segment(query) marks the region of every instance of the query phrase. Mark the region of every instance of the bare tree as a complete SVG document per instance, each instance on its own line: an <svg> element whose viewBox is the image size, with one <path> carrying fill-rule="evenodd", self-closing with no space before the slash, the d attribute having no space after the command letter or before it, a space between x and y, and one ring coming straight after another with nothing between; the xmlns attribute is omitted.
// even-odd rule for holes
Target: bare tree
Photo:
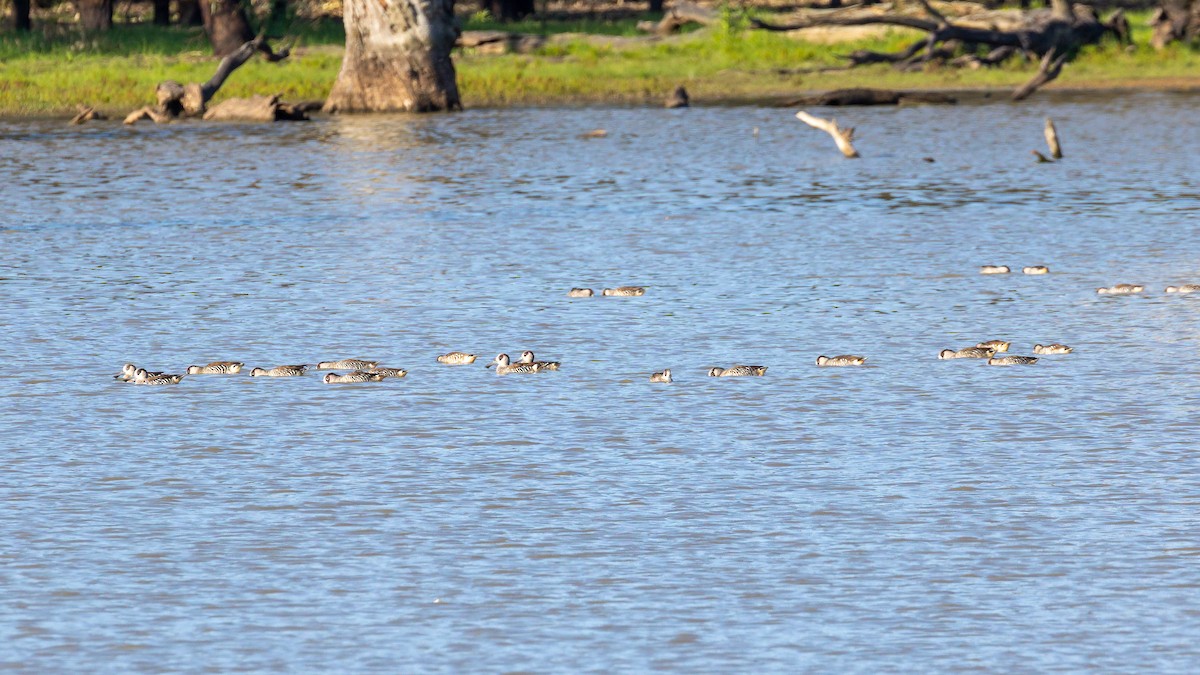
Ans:
<svg viewBox="0 0 1200 675"><path fill-rule="evenodd" d="M75 4L80 17L80 23L83 30L90 32L109 30L112 26L113 4L112 0L76 0Z"/></svg>
<svg viewBox="0 0 1200 675"><path fill-rule="evenodd" d="M461 105L450 53L459 33L453 17L453 0L346 0L342 9L347 41L342 67L324 108L330 112L367 112L390 111L426 112L460 109Z"/></svg>

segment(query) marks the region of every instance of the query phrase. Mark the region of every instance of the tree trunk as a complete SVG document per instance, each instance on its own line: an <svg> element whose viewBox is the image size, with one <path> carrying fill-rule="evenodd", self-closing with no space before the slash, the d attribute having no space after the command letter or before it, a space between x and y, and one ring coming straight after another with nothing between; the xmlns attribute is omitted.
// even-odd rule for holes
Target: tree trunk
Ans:
<svg viewBox="0 0 1200 675"><path fill-rule="evenodd" d="M153 11L153 24L159 26L168 26L170 23L170 0L154 0Z"/></svg>
<svg viewBox="0 0 1200 675"><path fill-rule="evenodd" d="M663 13L663 0L649 0L649 11L653 13Z"/></svg>
<svg viewBox="0 0 1200 675"><path fill-rule="evenodd" d="M215 56L225 56L235 51L245 43L252 40L254 36L241 3L237 0L198 0L206 33L208 34Z"/></svg>
<svg viewBox="0 0 1200 675"><path fill-rule="evenodd" d="M327 112L376 112L395 111L424 112L461 109L450 53L459 33L453 18L453 0L345 0L342 8L347 42L342 67L325 106Z"/></svg>
<svg viewBox="0 0 1200 675"><path fill-rule="evenodd" d="M113 5L112 0L76 0L76 7L80 17L80 23L83 30L88 32L103 31L109 30L112 26Z"/></svg>
<svg viewBox="0 0 1200 675"><path fill-rule="evenodd" d="M486 10L495 18L504 21L518 20L535 12L534 0L483 0L482 8Z"/></svg>
<svg viewBox="0 0 1200 675"><path fill-rule="evenodd" d="M31 0L14 0L13 19L13 26L15 30L22 31L27 31L31 30L30 10L31 10Z"/></svg>
<svg viewBox="0 0 1200 675"><path fill-rule="evenodd" d="M203 25L203 18L199 0L178 0L178 9L180 16L179 21L180 25L187 26L198 26Z"/></svg>

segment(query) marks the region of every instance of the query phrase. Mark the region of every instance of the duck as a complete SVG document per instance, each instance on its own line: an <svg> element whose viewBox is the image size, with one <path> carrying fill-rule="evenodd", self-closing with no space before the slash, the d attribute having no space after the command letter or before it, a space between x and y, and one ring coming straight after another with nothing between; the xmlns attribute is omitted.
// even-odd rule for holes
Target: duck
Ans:
<svg viewBox="0 0 1200 675"><path fill-rule="evenodd" d="M1005 265L984 265L980 267L980 274L1006 274L1011 272L1010 267Z"/></svg>
<svg viewBox="0 0 1200 675"><path fill-rule="evenodd" d="M357 371L368 370L379 365L379 361L370 361L359 359L342 359L342 360L322 362L316 364L316 370L348 370Z"/></svg>
<svg viewBox="0 0 1200 675"><path fill-rule="evenodd" d="M1032 351L1036 354L1045 355L1056 355L1072 353L1073 349L1068 346L1056 343L1047 345L1035 344Z"/></svg>
<svg viewBox="0 0 1200 675"><path fill-rule="evenodd" d="M643 296L645 293L645 287L629 286L624 286L610 289L603 289L602 294L605 296L629 297L638 296Z"/></svg>
<svg viewBox="0 0 1200 675"><path fill-rule="evenodd" d="M203 366L192 365L187 367L187 375L227 374L235 374L239 373L244 365L244 363L227 361L216 361Z"/></svg>
<svg viewBox="0 0 1200 675"><path fill-rule="evenodd" d="M996 353L1007 352L1011 344L1010 342L1001 340L989 340L989 341L977 343L974 347L984 349L990 349Z"/></svg>
<svg viewBox="0 0 1200 675"><path fill-rule="evenodd" d="M1037 363L1038 357L1022 356L1004 356L1002 357L992 357L988 359L987 364L997 366L1022 365L1031 365Z"/></svg>
<svg viewBox="0 0 1200 675"><path fill-rule="evenodd" d="M944 360L950 359L973 358L990 358L994 356L995 352L992 348L970 347L957 350L945 349L939 353L938 358Z"/></svg>
<svg viewBox="0 0 1200 675"><path fill-rule="evenodd" d="M307 365L283 365L267 369L259 367L253 368L250 372L250 377L295 377L305 375L308 367Z"/></svg>
<svg viewBox="0 0 1200 675"><path fill-rule="evenodd" d="M385 378L402 378L407 375L407 371L401 368L375 367L368 370L367 372L374 374L378 374Z"/></svg>
<svg viewBox="0 0 1200 675"><path fill-rule="evenodd" d="M767 369L765 366L747 365L735 365L727 369L716 367L710 368L707 374L711 377L728 377L751 376L764 376Z"/></svg>
<svg viewBox="0 0 1200 675"><path fill-rule="evenodd" d="M822 355L817 357L816 362L816 366L827 367L854 366L863 365L865 361L866 357L855 355L842 355L831 357Z"/></svg>
<svg viewBox="0 0 1200 675"><path fill-rule="evenodd" d="M454 351L438 356L436 360L440 363L451 365L461 365L472 364L476 359L476 355L457 351Z"/></svg>
<svg viewBox="0 0 1200 675"><path fill-rule="evenodd" d="M1049 273L1049 267L1042 265L1038 265L1036 266L1027 266L1022 268L1023 274L1030 275L1043 275Z"/></svg>
<svg viewBox="0 0 1200 675"><path fill-rule="evenodd" d="M381 374L357 370L351 373L343 374L328 373L323 379L323 382L327 384L340 383L358 383L382 381L385 377Z"/></svg>
<svg viewBox="0 0 1200 675"><path fill-rule="evenodd" d="M177 374L151 374L144 369L138 368L132 381L134 384L145 385L162 385L179 384L185 375Z"/></svg>
<svg viewBox="0 0 1200 675"><path fill-rule="evenodd" d="M1200 291L1200 284L1186 284L1178 286L1167 286L1164 290L1165 293L1173 293L1186 294Z"/></svg>
<svg viewBox="0 0 1200 675"><path fill-rule="evenodd" d="M533 352L527 350L522 353L522 355L517 364L533 364L538 366L538 372L547 371L555 371L559 370L560 362L544 362L536 360Z"/></svg>
<svg viewBox="0 0 1200 675"><path fill-rule="evenodd" d="M540 367L537 363L525 363L511 364L509 356L506 354L500 353L487 367L495 366L498 375L511 374L526 374L538 372Z"/></svg>
<svg viewBox="0 0 1200 675"><path fill-rule="evenodd" d="M1144 285L1128 284L1121 283L1111 287L1106 288L1102 287L1097 289L1097 294L1125 295L1141 293L1144 289Z"/></svg>
<svg viewBox="0 0 1200 675"><path fill-rule="evenodd" d="M594 290L587 288L571 288L568 293L568 297L575 298L586 298L594 296Z"/></svg>
<svg viewBox="0 0 1200 675"><path fill-rule="evenodd" d="M115 379L119 379L125 382L129 382L133 381L139 369L135 364L129 363L125 363L121 372L113 376ZM163 375L163 372L151 372L147 371L147 375L152 377L155 376Z"/></svg>
<svg viewBox="0 0 1200 675"><path fill-rule="evenodd" d="M671 371L669 368L662 371L651 374L649 381L652 383L672 383Z"/></svg>

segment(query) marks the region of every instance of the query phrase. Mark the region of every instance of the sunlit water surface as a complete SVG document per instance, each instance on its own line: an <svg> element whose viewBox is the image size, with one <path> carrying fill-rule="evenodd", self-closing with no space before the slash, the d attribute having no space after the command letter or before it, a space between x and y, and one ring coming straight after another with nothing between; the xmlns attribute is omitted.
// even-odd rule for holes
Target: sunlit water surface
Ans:
<svg viewBox="0 0 1200 675"><path fill-rule="evenodd" d="M1189 671L1200 661L1200 297L1164 296L1164 285L1200 281L1200 143L1194 95L1146 94L1110 99L1061 97L1011 105L821 111L857 128L862 161L842 160L828 137L797 122L790 110L765 108L470 111L456 116L328 119L293 125L66 126L41 120L0 122L0 360L0 666L40 672L204 670L559 671ZM406 380L335 388L318 378L190 377L177 387L131 387L110 378L126 360L167 372L226 358L266 367L362 355L411 370ZM1023 355L1037 342L1065 342L1077 350L1021 369L935 359L938 350L1004 337ZM499 378L481 365L500 351L563 361L560 373ZM1068 158L1052 166L1032 163L1045 115L1056 120ZM568 300L568 288L645 284L643 298ZM1050 276L980 276L979 264L1049 265ZM707 366L767 364L766 378L708 379ZM816 356L867 354L863 369L817 369ZM1146 297L1097 297L1096 286L1144 282ZM482 355L474 366L442 367L433 357L452 348ZM651 386L647 375L667 366L677 382Z"/></svg>

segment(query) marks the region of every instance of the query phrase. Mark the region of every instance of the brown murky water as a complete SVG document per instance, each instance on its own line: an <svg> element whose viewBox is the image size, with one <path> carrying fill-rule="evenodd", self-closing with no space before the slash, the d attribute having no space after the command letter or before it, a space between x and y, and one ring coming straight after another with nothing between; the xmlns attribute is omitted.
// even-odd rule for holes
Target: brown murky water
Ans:
<svg viewBox="0 0 1200 675"><path fill-rule="evenodd" d="M67 127L45 122L0 122L0 359L0 664L27 672L208 670L461 671L1189 671L1200 658L1197 419L1200 408L1200 298L1163 295L1164 285L1200 281L1196 97L1144 93L1111 101L1083 98L1008 105L838 111L839 120L858 127L863 161L842 161L827 138L778 109L485 111L430 118L335 119L288 126ZM109 378L126 360L168 371L221 358L265 366L356 356L410 369L404 381L332 387L317 379L188 378L179 387L131 387ZM937 361L937 351L998 337L1026 355L1035 342L1066 342L1077 350L1027 368L990 368L977 361ZM526 350L564 363L560 373L499 379L480 365L496 353ZM1069 157L1058 165L1032 164L1045 114L1055 117ZM646 284L644 298L567 300L569 287ZM707 379L708 365L768 364L763 379ZM1049 276L979 276L979 264L1049 265ZM863 369L816 369L818 354L865 353ZM1098 297L1093 289L1119 282L1146 283L1146 297ZM433 357L455 348L485 355L475 366L443 367ZM670 366L676 383L650 386L649 373ZM600 126L609 138L583 141L577 135Z"/></svg>

